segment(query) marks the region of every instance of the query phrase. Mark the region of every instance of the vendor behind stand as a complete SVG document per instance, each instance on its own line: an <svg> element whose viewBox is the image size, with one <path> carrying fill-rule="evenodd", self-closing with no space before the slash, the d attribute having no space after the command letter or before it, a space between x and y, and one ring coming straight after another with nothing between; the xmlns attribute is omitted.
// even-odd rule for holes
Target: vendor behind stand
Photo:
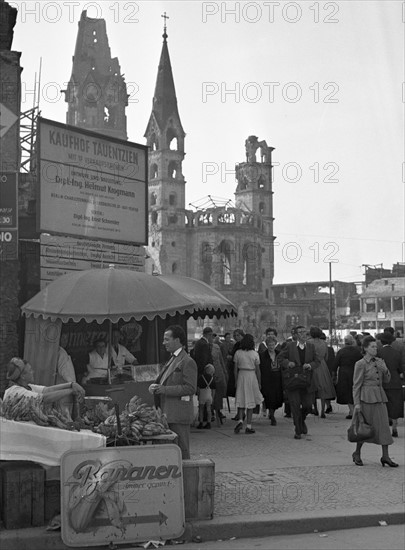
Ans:
<svg viewBox="0 0 405 550"><path fill-rule="evenodd" d="M120 330L114 330L112 334L112 344L113 342L111 353L113 363L117 369L119 374L121 374L122 370L125 365L137 365L138 362L135 356L131 354L127 348L121 343L122 336Z"/></svg>
<svg viewBox="0 0 405 550"><path fill-rule="evenodd" d="M45 386L31 384L34 380L34 375L32 367L27 361L19 358L12 358L9 363L7 369L7 378L9 381L9 385L4 394L4 399L22 395L31 396L34 394L42 394L44 403L49 403L63 400L72 396L84 397L84 390L80 385L75 382L65 383L47 387Z"/></svg>
<svg viewBox="0 0 405 550"><path fill-rule="evenodd" d="M67 382L76 382L76 376L74 367L71 358L65 349L67 345L69 336L67 333L61 335L57 362L54 379L54 383L59 384Z"/></svg>
<svg viewBox="0 0 405 550"><path fill-rule="evenodd" d="M82 380L82 384L88 383L92 379L103 379L108 380L108 367L109 369L108 359L107 344L105 339L100 338L94 342L94 349L89 354L89 360L87 366L87 370L86 374Z"/></svg>

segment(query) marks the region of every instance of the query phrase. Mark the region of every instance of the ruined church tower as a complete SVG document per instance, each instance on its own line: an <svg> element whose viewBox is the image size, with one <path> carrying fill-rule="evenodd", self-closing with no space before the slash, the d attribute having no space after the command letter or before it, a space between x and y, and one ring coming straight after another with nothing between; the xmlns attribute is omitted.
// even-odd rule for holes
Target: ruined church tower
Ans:
<svg viewBox="0 0 405 550"><path fill-rule="evenodd" d="M144 136L149 147L149 240L148 253L152 264L151 269L152 273L186 275L186 242L185 219L185 182L182 170L182 164L185 155L184 148L185 133L182 126L178 110L175 88L167 41L166 24L163 35L163 42L152 106L152 110Z"/></svg>
<svg viewBox="0 0 405 550"><path fill-rule="evenodd" d="M105 20L89 18L84 10L81 15L73 62L72 72L65 95L65 100L68 104L68 108L66 120L67 124L98 132L109 136L127 140L127 125L125 111L128 104L127 88L117 58L112 58L107 36Z"/></svg>

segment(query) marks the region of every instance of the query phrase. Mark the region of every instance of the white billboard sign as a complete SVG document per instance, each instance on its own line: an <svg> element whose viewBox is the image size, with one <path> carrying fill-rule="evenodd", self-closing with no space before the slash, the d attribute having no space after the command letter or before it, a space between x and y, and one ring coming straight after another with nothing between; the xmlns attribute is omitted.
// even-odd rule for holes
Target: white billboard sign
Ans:
<svg viewBox="0 0 405 550"><path fill-rule="evenodd" d="M93 546L154 540L167 540L182 536L185 526L182 463L180 449L176 444L108 448L84 453L75 451L64 453L61 462L61 497L62 541L69 546Z"/></svg>
<svg viewBox="0 0 405 550"><path fill-rule="evenodd" d="M39 166L38 177L39 200L38 231L133 244L147 245L147 147L142 145L120 140L41 118L39 122L38 159Z"/></svg>

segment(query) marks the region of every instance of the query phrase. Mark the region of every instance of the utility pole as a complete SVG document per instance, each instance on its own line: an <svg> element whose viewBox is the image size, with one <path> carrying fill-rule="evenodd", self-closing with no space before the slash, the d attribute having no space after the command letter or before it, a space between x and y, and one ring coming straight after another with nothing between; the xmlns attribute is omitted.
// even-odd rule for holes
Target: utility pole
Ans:
<svg viewBox="0 0 405 550"><path fill-rule="evenodd" d="M329 337L332 344L332 316L333 307L332 286L332 262L329 262Z"/></svg>

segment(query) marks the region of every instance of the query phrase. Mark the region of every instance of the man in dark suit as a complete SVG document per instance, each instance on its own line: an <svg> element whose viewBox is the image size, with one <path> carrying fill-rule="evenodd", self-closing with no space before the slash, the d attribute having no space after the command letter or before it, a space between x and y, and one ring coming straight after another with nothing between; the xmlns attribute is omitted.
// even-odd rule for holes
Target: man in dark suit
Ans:
<svg viewBox="0 0 405 550"><path fill-rule="evenodd" d="M297 341L289 341L279 354L279 358L282 369L286 369L298 366L302 366L303 370L311 372L320 366L318 360L316 359L315 348L311 343L307 342L307 331L305 327L301 326L296 326ZM287 390L288 399L290 406L295 428L294 439L301 439L301 434L306 434L308 430L305 421L306 417L311 411L315 388L315 384L311 373L311 381L309 387L303 389Z"/></svg>
<svg viewBox="0 0 405 550"><path fill-rule="evenodd" d="M391 332L385 331L381 336L381 342L382 346L378 351L378 357L383 359L391 375L389 382L384 382L383 387L388 398L387 407L389 419L392 423L392 433L393 437L398 437L398 432L397 430L398 418L404 418L404 402L402 388L404 373L404 369L400 353L393 347L394 337Z"/></svg>
<svg viewBox="0 0 405 550"><path fill-rule="evenodd" d="M194 360L183 350L186 343L186 336L182 327L178 325L172 325L164 332L163 344L167 351L171 353L171 358L164 366L155 383L149 387L149 391L155 395L155 405L160 407L162 411L166 416L170 429L178 435L178 444L181 450L183 459L190 459L189 443L190 425L194 418L193 398L197 385L197 366Z"/></svg>

